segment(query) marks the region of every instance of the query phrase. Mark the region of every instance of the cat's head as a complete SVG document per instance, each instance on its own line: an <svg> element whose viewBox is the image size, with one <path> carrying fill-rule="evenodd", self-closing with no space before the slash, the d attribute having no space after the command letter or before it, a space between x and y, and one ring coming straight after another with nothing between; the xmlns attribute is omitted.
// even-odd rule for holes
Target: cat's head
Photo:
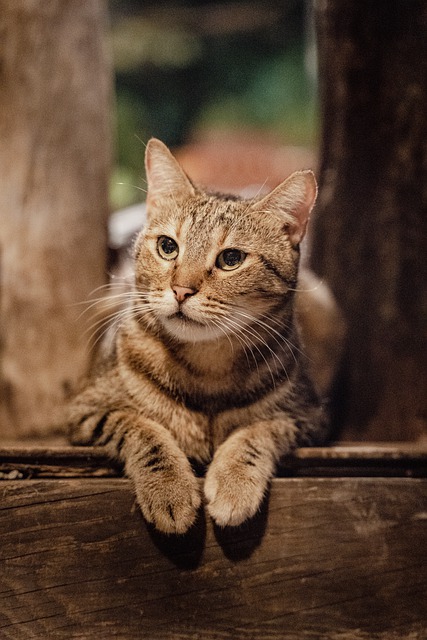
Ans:
<svg viewBox="0 0 427 640"><path fill-rule="evenodd" d="M147 193L147 225L136 242L135 265L136 285L155 318L173 338L184 341L205 341L231 334L272 313L285 304L296 284L300 243L304 235L317 192L316 182L312 171L296 172L266 196L249 200L209 194L194 186L165 145L157 139L148 142L146 153Z"/></svg>

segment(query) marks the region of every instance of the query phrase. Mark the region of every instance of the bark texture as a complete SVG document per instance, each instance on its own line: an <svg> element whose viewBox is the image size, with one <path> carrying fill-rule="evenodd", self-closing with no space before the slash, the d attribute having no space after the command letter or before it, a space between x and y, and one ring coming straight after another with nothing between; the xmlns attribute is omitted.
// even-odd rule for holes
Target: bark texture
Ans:
<svg viewBox="0 0 427 640"><path fill-rule="evenodd" d="M426 430L427 378L427 228L427 5L423 0L395 1L320 0L317 4L317 15L322 115L320 190L312 247L312 267L328 280L345 314L349 329L342 370L338 380L336 398L337 420L345 426L345 437L368 439L415 439Z"/></svg>
<svg viewBox="0 0 427 640"><path fill-rule="evenodd" d="M53 410L61 403L78 376L84 372L88 358L87 338L83 336L82 321L77 320L82 308L74 304L86 300L90 291L105 282L106 230L110 160L110 120L111 70L105 46L105 5L101 0L45 0L0 0L1 29L0 46L0 345L0 436L18 436L45 432L54 417Z"/></svg>

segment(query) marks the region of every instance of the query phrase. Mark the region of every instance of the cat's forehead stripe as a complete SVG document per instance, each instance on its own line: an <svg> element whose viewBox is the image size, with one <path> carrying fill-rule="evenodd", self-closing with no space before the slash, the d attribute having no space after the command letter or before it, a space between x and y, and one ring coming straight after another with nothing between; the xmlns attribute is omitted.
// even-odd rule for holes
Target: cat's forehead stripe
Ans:
<svg viewBox="0 0 427 640"><path fill-rule="evenodd" d="M188 235L190 227L191 227L191 221L192 220L187 217L183 218L185 219L178 219L177 224L176 233L178 240L182 242Z"/></svg>
<svg viewBox="0 0 427 640"><path fill-rule="evenodd" d="M238 207L235 201L229 200L222 200L212 196L207 199L208 200L196 201L194 204L193 220L195 224L205 224L208 226L229 225L235 222L235 218Z"/></svg>
<svg viewBox="0 0 427 640"><path fill-rule="evenodd" d="M187 234L186 240L187 244L195 247L196 252L203 251L209 262L213 263L219 250L229 245L232 241L233 231L236 226L236 218L231 209L234 203L227 201L222 201L212 197L209 201L203 203L203 205L196 208L192 217L191 223L186 230Z"/></svg>

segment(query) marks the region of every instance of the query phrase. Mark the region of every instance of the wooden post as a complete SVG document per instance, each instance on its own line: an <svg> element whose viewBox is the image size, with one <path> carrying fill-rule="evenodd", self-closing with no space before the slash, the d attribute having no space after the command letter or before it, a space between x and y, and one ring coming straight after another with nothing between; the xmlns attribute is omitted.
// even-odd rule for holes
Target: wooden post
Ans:
<svg viewBox="0 0 427 640"><path fill-rule="evenodd" d="M53 409L61 403L75 381L85 370L88 360L87 340L83 335L82 322L77 320L82 308L74 304L85 300L90 292L105 281L106 231L111 132L110 123L111 71L104 38L106 11L102 0L47 1L23 0L0 0L2 31L0 42L0 415L0 436L14 437L44 433L53 419Z"/></svg>
<svg viewBox="0 0 427 640"><path fill-rule="evenodd" d="M345 427L344 435L349 439L394 440L415 439L427 430L427 41L427 4L421 0L390 2L383 1L323 0L317 3L317 17L322 115L320 189L312 243L312 267L329 282L346 317L349 329L342 372L337 384L336 405L338 422Z"/></svg>

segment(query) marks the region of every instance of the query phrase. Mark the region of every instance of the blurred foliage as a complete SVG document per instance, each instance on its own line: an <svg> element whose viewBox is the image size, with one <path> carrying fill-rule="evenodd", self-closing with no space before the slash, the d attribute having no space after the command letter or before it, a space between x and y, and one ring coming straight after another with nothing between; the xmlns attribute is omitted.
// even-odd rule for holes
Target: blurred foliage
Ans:
<svg viewBox="0 0 427 640"><path fill-rule="evenodd" d="M116 169L113 177L112 200L113 208L141 200L144 148L144 142L154 135L172 147L180 145L202 130L237 128L265 130L284 143L310 145L315 144L317 126L316 117L315 85L305 68L306 42L305 30L306 13L304 0L268 1L263 3L183 1L153 3L134 0L110 0L111 22L111 39L116 73L117 139Z"/></svg>

